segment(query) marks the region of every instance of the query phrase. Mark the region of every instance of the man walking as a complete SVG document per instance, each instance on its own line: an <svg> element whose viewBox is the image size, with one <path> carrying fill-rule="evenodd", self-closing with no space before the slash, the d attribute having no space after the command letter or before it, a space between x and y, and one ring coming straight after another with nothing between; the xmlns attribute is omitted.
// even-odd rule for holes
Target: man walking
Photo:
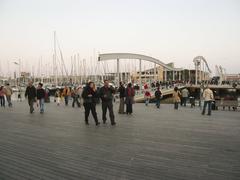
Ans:
<svg viewBox="0 0 240 180"><path fill-rule="evenodd" d="M210 116L211 115L211 111L212 107L211 107L213 99L214 99L213 92L210 88L209 90L208 84L207 86L203 93L204 104L202 114L203 116L205 113L206 107L208 104L208 114L206 114Z"/></svg>
<svg viewBox="0 0 240 180"><path fill-rule="evenodd" d="M124 114L124 102L125 92L125 88L122 82L121 81L119 85L121 86L118 88L118 89L120 101L119 104L119 109L118 113L120 114Z"/></svg>
<svg viewBox="0 0 240 180"><path fill-rule="evenodd" d="M63 94L65 102L65 106L68 106L69 96L71 95L71 91L69 87L65 86L63 90Z"/></svg>
<svg viewBox="0 0 240 180"><path fill-rule="evenodd" d="M160 108L160 102L162 95L162 93L159 87L158 87L156 91L155 92L156 104L157 108Z"/></svg>
<svg viewBox="0 0 240 180"><path fill-rule="evenodd" d="M113 106L113 102L112 104L113 99L113 95L114 91L113 87L109 86L109 84L108 80L104 80L104 86L100 88L99 94L102 101L102 116L103 122L105 125L107 118L106 119L107 108L109 111L109 115L111 123L111 125L116 125L114 117Z"/></svg>
<svg viewBox="0 0 240 180"><path fill-rule="evenodd" d="M186 107L186 103L189 95L189 91L185 88L184 88L181 93L182 95L181 107L183 105L185 107Z"/></svg>
<svg viewBox="0 0 240 180"><path fill-rule="evenodd" d="M32 81L29 81L29 84L27 88L25 93L25 97L28 97L28 103L30 107L30 113L33 113L34 112L34 108L33 107L34 103L36 100L36 89L33 85Z"/></svg>
<svg viewBox="0 0 240 180"><path fill-rule="evenodd" d="M74 109L76 103L77 105L80 109L80 105L79 98L78 90L75 86L72 90L72 91L71 95L73 100L72 102L72 106Z"/></svg>

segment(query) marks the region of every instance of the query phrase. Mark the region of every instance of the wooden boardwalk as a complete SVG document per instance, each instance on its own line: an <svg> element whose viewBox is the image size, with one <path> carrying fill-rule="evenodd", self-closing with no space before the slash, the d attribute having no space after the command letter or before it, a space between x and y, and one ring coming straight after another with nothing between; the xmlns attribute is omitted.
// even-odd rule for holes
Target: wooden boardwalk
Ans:
<svg viewBox="0 0 240 180"><path fill-rule="evenodd" d="M140 180L144 179L181 180L240 180L240 112L214 111L212 116L201 116L198 108L180 108L177 112L169 105L162 105L160 110L151 105L147 107L142 104L135 104L134 109L134 115L130 116L116 114L117 127L111 127L109 123L96 128L91 117L89 126L85 126L83 117L83 109L67 107L57 107L54 103L47 104L46 114L41 115L37 112L28 115L28 108L26 102L14 104L15 108L0 108L0 180L96 180L128 180L133 179ZM100 107L98 107L99 120L101 116ZM114 111L117 112L117 106Z"/></svg>

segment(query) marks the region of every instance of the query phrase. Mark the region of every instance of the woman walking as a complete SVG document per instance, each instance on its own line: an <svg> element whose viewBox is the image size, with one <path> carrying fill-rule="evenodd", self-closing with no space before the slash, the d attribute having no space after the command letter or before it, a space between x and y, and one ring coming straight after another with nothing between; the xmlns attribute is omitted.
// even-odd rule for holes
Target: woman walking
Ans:
<svg viewBox="0 0 240 180"><path fill-rule="evenodd" d="M0 101L1 107L5 107L5 91L4 86L1 86L0 89Z"/></svg>
<svg viewBox="0 0 240 180"><path fill-rule="evenodd" d="M85 110L85 121L86 125L89 125L88 119L90 112L90 110L92 114L95 121L97 127L100 123L99 124L98 119L96 111L96 95L97 97L96 92L96 90L94 88L94 84L93 82L89 82L85 88L84 89L82 95L83 100L84 98L84 103L83 103Z"/></svg>
<svg viewBox="0 0 240 180"><path fill-rule="evenodd" d="M12 104L11 97L13 93L12 88L11 88L9 83L7 83L5 87L5 93L8 104L9 107L12 107Z"/></svg>
<svg viewBox="0 0 240 180"><path fill-rule="evenodd" d="M41 83L39 83L37 88L37 92L36 93L38 94L36 94L38 102L40 106L40 113L43 114L44 113L44 109L45 95L45 90L43 88L43 84Z"/></svg>
<svg viewBox="0 0 240 180"><path fill-rule="evenodd" d="M130 114L131 115L133 111L132 108L132 106L134 102L135 91L134 88L133 88L131 83L129 83L125 93L126 101L125 99L126 105L126 114Z"/></svg>
<svg viewBox="0 0 240 180"><path fill-rule="evenodd" d="M78 90L75 86L74 89L72 89L71 95L73 100L72 105L73 109L75 106L76 103L77 105L80 109L80 104L79 99Z"/></svg>
<svg viewBox="0 0 240 180"><path fill-rule="evenodd" d="M178 91L178 87L176 87L174 88L173 97L174 109L178 110L176 109L178 109L178 105L181 100L180 98L181 94L179 90Z"/></svg>

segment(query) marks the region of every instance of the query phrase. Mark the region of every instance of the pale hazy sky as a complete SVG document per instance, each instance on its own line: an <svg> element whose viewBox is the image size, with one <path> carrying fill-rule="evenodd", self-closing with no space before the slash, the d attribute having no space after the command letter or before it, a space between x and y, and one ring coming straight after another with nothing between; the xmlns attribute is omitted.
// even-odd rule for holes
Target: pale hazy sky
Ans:
<svg viewBox="0 0 240 180"><path fill-rule="evenodd" d="M0 61L2 65L1 71L6 72L7 61L10 61L10 68L14 68L12 60L21 58L26 64L32 64L38 61L41 55L44 61L52 62L53 44L53 31L56 30L62 48L66 63L69 64L70 56L75 53L80 53L81 58L89 59L93 54L94 50L101 53L124 52L130 52L153 56L166 63L173 61L177 67L188 67L193 64L192 59L196 56L201 55L205 57L209 63L213 71L216 64L224 66L229 73L239 73L240 63L240 0L37 0L0 0Z"/></svg>

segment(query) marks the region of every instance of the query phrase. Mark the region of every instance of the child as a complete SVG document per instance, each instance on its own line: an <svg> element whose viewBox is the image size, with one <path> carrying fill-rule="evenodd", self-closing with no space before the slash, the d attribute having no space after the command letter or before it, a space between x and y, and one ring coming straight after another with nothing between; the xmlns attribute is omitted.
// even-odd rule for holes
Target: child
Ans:
<svg viewBox="0 0 240 180"><path fill-rule="evenodd" d="M61 93L59 89L58 88L55 94L56 101L58 106L60 105L61 99Z"/></svg>

